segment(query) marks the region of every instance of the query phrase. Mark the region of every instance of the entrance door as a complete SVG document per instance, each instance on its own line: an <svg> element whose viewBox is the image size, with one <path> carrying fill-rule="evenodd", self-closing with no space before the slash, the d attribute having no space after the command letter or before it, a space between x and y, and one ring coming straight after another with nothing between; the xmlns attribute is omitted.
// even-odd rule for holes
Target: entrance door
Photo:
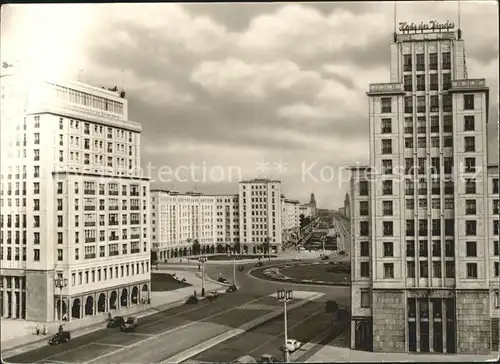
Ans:
<svg viewBox="0 0 500 364"><path fill-rule="evenodd" d="M433 330L434 328L433 343L433 348L434 352L443 352L443 346L442 339L443 341L442 334L443 329L442 325L442 322L440 322L434 321L434 325Z"/></svg>
<svg viewBox="0 0 500 364"><path fill-rule="evenodd" d="M363 350L372 351L372 326L370 321L358 321L356 324L355 342L355 346L357 350Z"/></svg>

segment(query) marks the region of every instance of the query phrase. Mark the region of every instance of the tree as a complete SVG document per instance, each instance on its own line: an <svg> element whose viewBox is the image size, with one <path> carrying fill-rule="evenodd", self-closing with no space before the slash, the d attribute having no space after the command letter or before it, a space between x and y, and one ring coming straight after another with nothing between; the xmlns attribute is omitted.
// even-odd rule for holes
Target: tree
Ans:
<svg viewBox="0 0 500 364"><path fill-rule="evenodd" d="M220 254L224 253L224 248L222 244L218 243L216 247L216 252Z"/></svg>
<svg viewBox="0 0 500 364"><path fill-rule="evenodd" d="M201 247L199 242L198 239L194 239L193 243L192 244L192 249L193 255L199 255L201 251Z"/></svg>

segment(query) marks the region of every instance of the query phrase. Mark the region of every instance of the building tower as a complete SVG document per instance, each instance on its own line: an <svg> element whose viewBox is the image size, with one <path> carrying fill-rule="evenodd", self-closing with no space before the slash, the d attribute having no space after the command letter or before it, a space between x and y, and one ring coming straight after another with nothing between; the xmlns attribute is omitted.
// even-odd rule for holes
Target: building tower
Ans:
<svg viewBox="0 0 500 364"><path fill-rule="evenodd" d="M391 46L390 82L369 85L370 167L354 167L351 180L352 282L351 306L352 312L351 347L386 352L490 353L491 348L498 350L498 194L498 168L487 168L487 129L489 92L484 79L467 79L464 42L453 29L453 23L400 24L400 30Z"/></svg>
<svg viewBox="0 0 500 364"><path fill-rule="evenodd" d="M58 82L14 73L1 75L1 181L0 248L2 291L0 297L3 317L18 318L45 322L64 317L73 320L137 304L150 299L149 180L140 176L140 140L141 124L128 120L127 101L122 93L95 87L78 82ZM68 284L61 289L54 284L59 277Z"/></svg>

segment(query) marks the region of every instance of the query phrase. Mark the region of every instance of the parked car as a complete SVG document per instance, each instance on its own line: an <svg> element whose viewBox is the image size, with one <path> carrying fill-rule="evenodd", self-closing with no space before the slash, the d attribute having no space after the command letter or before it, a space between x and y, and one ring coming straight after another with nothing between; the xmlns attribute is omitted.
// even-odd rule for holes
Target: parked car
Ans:
<svg viewBox="0 0 500 364"><path fill-rule="evenodd" d="M117 316L112 318L107 321L107 328L118 328L125 324L125 319L121 316Z"/></svg>
<svg viewBox="0 0 500 364"><path fill-rule="evenodd" d="M226 279L227 278L220 276L222 277L219 277L218 281L221 283L225 283L226 284L230 282Z"/></svg>
<svg viewBox="0 0 500 364"><path fill-rule="evenodd" d="M264 263L262 261L258 261L255 265L256 267L260 267L264 266Z"/></svg>
<svg viewBox="0 0 500 364"><path fill-rule="evenodd" d="M217 297L218 296L218 292L216 291L213 291L209 292L207 296L208 298L212 298L212 299Z"/></svg>
<svg viewBox="0 0 500 364"><path fill-rule="evenodd" d="M68 331L61 331L57 333L48 341L49 345L57 345L62 343L66 343L70 341L71 337L70 332Z"/></svg>
<svg viewBox="0 0 500 364"><path fill-rule="evenodd" d="M301 257L297 256L293 258L292 261L301 261Z"/></svg>
<svg viewBox="0 0 500 364"><path fill-rule="evenodd" d="M237 291L237 287L234 285L232 285L228 287L226 291L228 293L236 292Z"/></svg>
<svg viewBox="0 0 500 364"><path fill-rule="evenodd" d="M232 363L257 363L257 362L253 357L248 355L244 355L244 356L238 358L232 361Z"/></svg>
<svg viewBox="0 0 500 364"><path fill-rule="evenodd" d="M301 344L300 342L294 339L287 339L286 344L286 348L289 352L293 352L300 348Z"/></svg>
<svg viewBox="0 0 500 364"><path fill-rule="evenodd" d="M259 361L259 363L265 363L263 364L273 363L277 363L279 362L276 358L269 354L265 354L263 355L262 355Z"/></svg>
<svg viewBox="0 0 500 364"><path fill-rule="evenodd" d="M134 331L137 326L138 321L136 317L128 317L124 324L120 327L120 331L125 332Z"/></svg>

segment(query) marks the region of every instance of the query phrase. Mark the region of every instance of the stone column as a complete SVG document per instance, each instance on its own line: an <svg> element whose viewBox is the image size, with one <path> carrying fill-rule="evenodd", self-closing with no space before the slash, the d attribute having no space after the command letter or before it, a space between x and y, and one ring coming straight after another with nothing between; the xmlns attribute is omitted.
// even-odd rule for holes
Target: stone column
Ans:
<svg viewBox="0 0 500 364"><path fill-rule="evenodd" d="M19 318L24 319L26 318L24 317L23 316L23 298L22 300L23 293L21 288L20 287L19 294ZM22 287L22 286L23 285L19 286Z"/></svg>
<svg viewBox="0 0 500 364"><path fill-rule="evenodd" d="M8 317L8 302L7 285L7 277L3 277L3 317Z"/></svg>
<svg viewBox="0 0 500 364"><path fill-rule="evenodd" d="M117 291L116 308L118 310L120 310L121 306L121 295L122 289L118 289Z"/></svg>
<svg viewBox="0 0 500 364"><path fill-rule="evenodd" d="M131 286L127 288L127 307L130 307L131 305L131 301L132 293L131 288L132 290Z"/></svg>
<svg viewBox="0 0 500 364"><path fill-rule="evenodd" d="M433 307L433 303L429 298L428 300L428 307L429 327L429 352L434 352L434 347L433 349L434 343L434 318Z"/></svg>
<svg viewBox="0 0 500 364"><path fill-rule="evenodd" d="M68 301L67 312L68 322L71 322L72 320L72 305L73 301L72 299L68 297Z"/></svg>
<svg viewBox="0 0 500 364"><path fill-rule="evenodd" d="M416 351L419 352L420 352L420 307L420 303L418 298L416 298L416 316L415 320L416 324Z"/></svg>
<svg viewBox="0 0 500 364"><path fill-rule="evenodd" d="M443 353L447 353L447 318L446 303L445 299L441 299L442 313L442 322L443 332L442 336L443 340Z"/></svg>
<svg viewBox="0 0 500 364"><path fill-rule="evenodd" d="M11 277L11 286L12 284L11 293L12 300L11 303L12 315L11 317L15 319L17 316L16 310L17 302L15 292L15 277Z"/></svg>
<svg viewBox="0 0 500 364"><path fill-rule="evenodd" d="M97 309L98 307L97 296L98 298L97 293L94 293L93 296L93 316L97 315L98 309Z"/></svg>
<svg viewBox="0 0 500 364"><path fill-rule="evenodd" d="M105 298L104 312L106 312L106 313L110 311L109 302L109 291L106 291L104 292Z"/></svg>
<svg viewBox="0 0 500 364"><path fill-rule="evenodd" d="M85 303L83 297L84 296L80 296L80 318L84 318L85 312L84 307Z"/></svg>

